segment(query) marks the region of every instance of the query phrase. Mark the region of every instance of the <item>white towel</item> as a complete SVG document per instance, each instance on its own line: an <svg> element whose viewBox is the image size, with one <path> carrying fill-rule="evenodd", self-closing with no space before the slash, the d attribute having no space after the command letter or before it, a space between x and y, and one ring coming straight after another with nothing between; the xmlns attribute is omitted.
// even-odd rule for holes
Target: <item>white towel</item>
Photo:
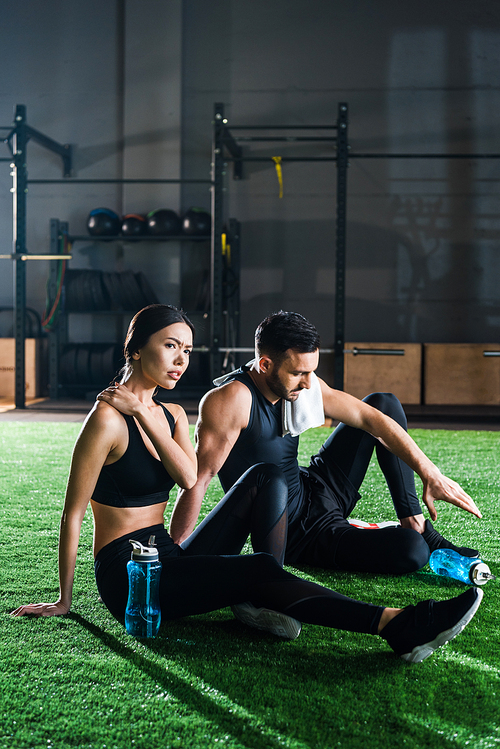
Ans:
<svg viewBox="0 0 500 749"><path fill-rule="evenodd" d="M296 400L292 402L282 400L282 436L289 434L294 437L299 435L308 429L324 425L325 419L323 402L320 384L316 374L312 373L310 388L302 390ZM214 384L218 387L233 378L241 370L239 369L213 380ZM245 365L244 369L250 369L255 366L255 358Z"/></svg>
<svg viewBox="0 0 500 749"><path fill-rule="evenodd" d="M296 400L292 402L283 400L282 405L282 422L283 436L290 434L296 437L308 429L324 425L325 417L321 389L319 381L315 373L312 373L311 380L311 387L308 389L303 389Z"/></svg>

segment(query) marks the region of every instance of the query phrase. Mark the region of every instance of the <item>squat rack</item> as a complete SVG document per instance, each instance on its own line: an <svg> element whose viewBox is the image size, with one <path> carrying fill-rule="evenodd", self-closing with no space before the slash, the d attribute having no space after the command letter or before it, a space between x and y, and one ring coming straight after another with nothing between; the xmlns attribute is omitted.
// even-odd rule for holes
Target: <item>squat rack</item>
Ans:
<svg viewBox="0 0 500 749"><path fill-rule="evenodd" d="M332 156L282 156L279 162L335 162L337 167L335 258L336 273L334 359L334 386L338 389L343 389L343 366L345 335L345 285L346 263L346 222L347 176L349 150L348 139L348 104L342 101L338 106L337 120L333 125L252 125L248 126L240 125L228 127L228 122L224 115L224 106L220 103L215 105L215 120L219 122L219 130L218 143L223 161L222 153L224 148L230 153L225 160L233 162L233 179L238 180L243 177L243 162L270 162L269 157L253 156L244 155L240 143L263 142L286 142L311 143L328 142L333 144L337 152ZM234 136L231 131L253 131L259 130L296 131L336 131L336 135L299 135L293 134L272 136L238 135Z"/></svg>
<svg viewBox="0 0 500 749"><path fill-rule="evenodd" d="M13 126L0 128L9 131L4 140L11 152L11 158L0 158L0 162L9 162L11 167L13 203L13 251L8 254L0 254L0 259L8 259L13 262L14 282L15 383L15 407L23 410L26 406L25 394L26 286L26 262L38 260L58 261L72 259L71 254L32 254L26 247L26 208L28 185L59 184L209 184L211 192L210 283L210 346L202 350L210 356L210 373L212 379L220 373L223 354L233 349L223 348L226 319L230 313L236 320L239 311L233 301L230 310L223 310L224 284L224 265L228 265L229 240L234 240L233 259L237 258L237 248L239 240L239 224L232 218L228 221L229 233L224 232L223 217L223 169L218 142L219 132L219 120L214 118L212 145L212 171L210 179L88 179L72 178L72 149L70 144L61 144L31 127L27 123L25 105L16 105ZM63 162L63 179L28 179L27 164L27 145L30 139L61 157ZM233 339L238 342L237 335Z"/></svg>
<svg viewBox="0 0 500 749"><path fill-rule="evenodd" d="M27 145L30 139L62 157L64 177L70 177L72 162L72 150L69 144L62 145L27 124L26 117L26 106L16 105L13 126L0 128L10 131L4 140L11 152L11 158L1 158L2 162L9 162L12 169L13 186L11 190L13 197L13 233L12 254L0 254L0 259L9 259L13 261L14 284L14 321L15 343L15 403L17 408L25 408L25 350L26 328L25 318L26 312L26 261L49 260L58 260L72 257L67 255L40 255L29 253L26 246L26 199L28 190L27 155Z"/></svg>
<svg viewBox="0 0 500 749"><path fill-rule="evenodd" d="M346 259L347 173L350 159L500 159L500 153L353 153L348 142L348 104L342 101L338 106L337 120L334 125L279 126L259 125L240 125L228 127L227 121L224 117L222 104L215 104L215 117L220 119L220 148L226 148L229 154L225 160L233 162L233 177L236 181L243 178L243 162L270 162L270 157L244 155L240 143L263 142L312 142L329 141L335 144L336 154L332 156L282 156L280 162L313 162L334 161L337 167L335 258L336 279L335 286L334 349L321 349L326 353L334 353L334 388L344 390L344 357L345 353L377 355L405 355L403 350L369 349L357 349L346 351L345 346L345 293ZM231 131L280 130L327 130L336 129L336 137L283 135L279 136L245 136L233 135ZM239 349L244 352L250 349Z"/></svg>

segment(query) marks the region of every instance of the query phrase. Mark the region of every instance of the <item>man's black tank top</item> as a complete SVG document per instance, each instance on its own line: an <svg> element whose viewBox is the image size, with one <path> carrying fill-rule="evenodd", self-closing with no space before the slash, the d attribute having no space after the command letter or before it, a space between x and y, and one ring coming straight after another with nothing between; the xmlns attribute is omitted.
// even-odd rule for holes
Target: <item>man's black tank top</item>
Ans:
<svg viewBox="0 0 500 749"><path fill-rule="evenodd" d="M169 493L175 483L166 470L160 460L154 457L147 449L135 420L132 416L124 415L128 427L129 439L127 449L121 458L115 462L102 468L92 498L98 503L114 507L139 507L153 505L167 501ZM175 429L175 418L160 402L159 404L163 409L172 437Z"/></svg>
<svg viewBox="0 0 500 749"><path fill-rule="evenodd" d="M233 378L247 386L252 394L252 403L248 425L241 433L218 474L224 491L227 492L246 470L257 463L264 462L276 464L281 468L287 480L289 492L288 503L289 519L292 520L300 502L302 488L297 457L299 437L282 436L282 399L273 405L265 398L246 371L241 370Z"/></svg>

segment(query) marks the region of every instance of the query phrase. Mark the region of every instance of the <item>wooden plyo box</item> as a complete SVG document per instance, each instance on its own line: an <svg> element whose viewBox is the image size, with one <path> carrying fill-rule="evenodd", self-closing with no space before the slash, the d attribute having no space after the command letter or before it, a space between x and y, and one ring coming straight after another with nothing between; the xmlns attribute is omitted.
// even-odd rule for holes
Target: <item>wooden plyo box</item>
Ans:
<svg viewBox="0 0 500 749"><path fill-rule="evenodd" d="M500 405L500 356L485 356L484 352L500 352L500 344L424 344L424 403L434 405Z"/></svg>
<svg viewBox="0 0 500 749"><path fill-rule="evenodd" d="M15 397L15 338L0 338L0 397ZM30 338L25 340L25 369L26 397L30 398L34 398L38 396L40 392L40 365L41 339Z"/></svg>
<svg viewBox="0 0 500 749"><path fill-rule="evenodd" d="M368 351L393 351L404 352L403 354L363 353L344 353L344 390L348 393L362 399L371 392L391 392L404 404L420 404L421 400L422 354L422 344L408 343L353 343L349 342L344 344L346 352Z"/></svg>

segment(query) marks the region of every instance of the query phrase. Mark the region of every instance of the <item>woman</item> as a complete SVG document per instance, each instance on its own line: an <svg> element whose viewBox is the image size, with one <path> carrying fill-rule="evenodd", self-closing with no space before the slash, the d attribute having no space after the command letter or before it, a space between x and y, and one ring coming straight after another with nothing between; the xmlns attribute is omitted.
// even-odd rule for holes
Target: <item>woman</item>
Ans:
<svg viewBox="0 0 500 749"><path fill-rule="evenodd" d="M94 518L95 577L101 598L115 618L123 619L128 591L126 566L131 554L130 538L147 544L150 535L155 535L162 563L160 594L163 624L174 618L211 611L231 605L240 620L289 638L298 636L301 622L381 635L398 655L411 662L420 662L438 647L457 635L471 619L479 605L483 591L474 588L447 602L424 601L401 610L359 602L290 574L280 566L285 543L287 485L278 467L262 464L250 468L181 548L173 542L162 524L169 492L174 484L189 489L196 483L197 468L185 411L177 404L165 406L153 400L157 387L172 390L187 368L193 344L194 327L182 311L168 305L152 305L140 311L130 323L124 350L126 363L121 381L102 392L85 422L75 446L61 521L59 548L60 598L54 603L29 604L14 610L13 615L53 616L67 614L70 609L77 550L83 517L90 500ZM265 553L238 555L249 532L256 551Z"/></svg>

